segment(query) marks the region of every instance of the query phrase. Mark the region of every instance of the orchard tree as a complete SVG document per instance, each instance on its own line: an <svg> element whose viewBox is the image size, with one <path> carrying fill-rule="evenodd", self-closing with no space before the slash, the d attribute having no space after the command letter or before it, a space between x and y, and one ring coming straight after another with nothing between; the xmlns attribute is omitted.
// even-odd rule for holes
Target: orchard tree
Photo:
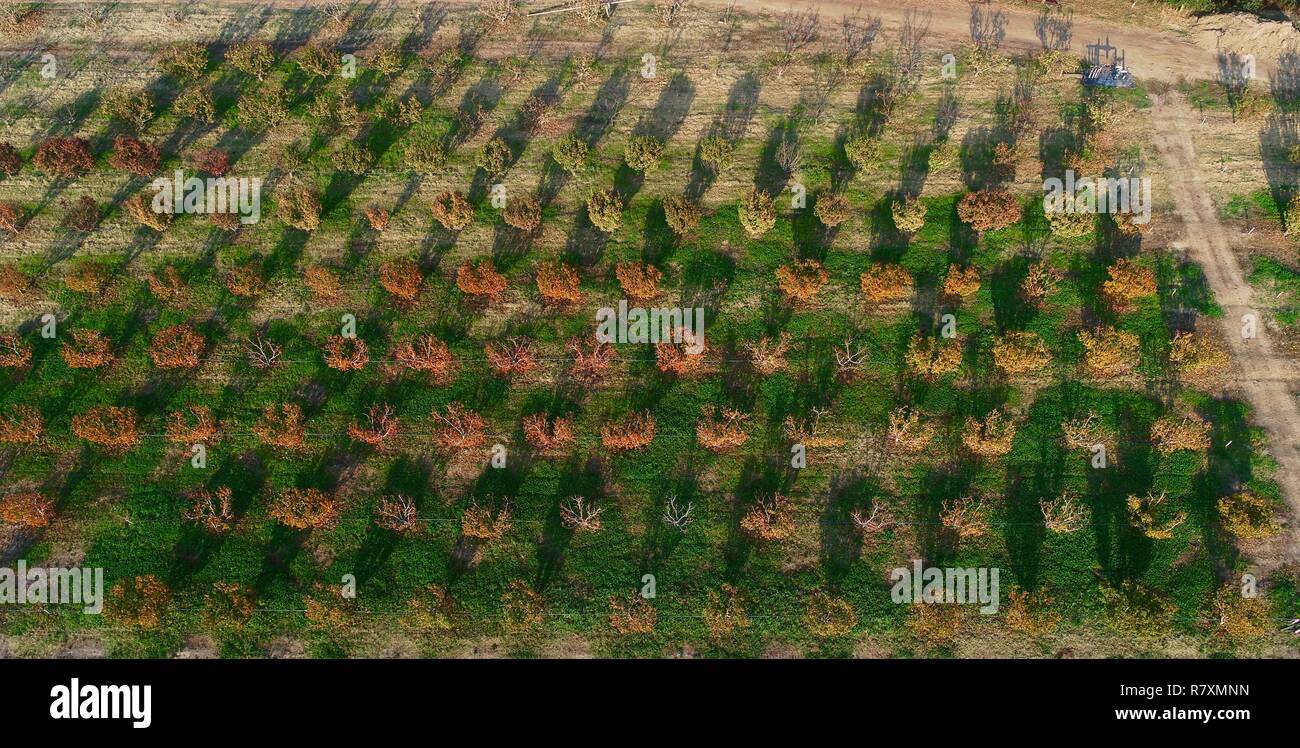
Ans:
<svg viewBox="0 0 1300 748"><path fill-rule="evenodd" d="M32 160L37 167L48 175L58 178L69 179L77 177L94 168L95 162L87 140L77 138L53 137L42 141L38 146Z"/></svg>
<svg viewBox="0 0 1300 748"><path fill-rule="evenodd" d="M985 190L969 193L962 197L958 203L958 217L981 234L987 231L1005 228L1018 222L1022 214L1020 203L1012 193L998 190Z"/></svg>
<svg viewBox="0 0 1300 748"><path fill-rule="evenodd" d="M297 530L318 529L330 527L336 523L340 509L339 505L333 497L318 489L310 488L287 488L280 492L271 503L269 513L272 517L287 527Z"/></svg>
<svg viewBox="0 0 1300 748"><path fill-rule="evenodd" d="M106 406L95 406L83 414L75 415L72 420L72 431L78 437L99 447L107 454L117 456L125 453L140 443L140 438L137 428L137 416L135 411L129 407Z"/></svg>

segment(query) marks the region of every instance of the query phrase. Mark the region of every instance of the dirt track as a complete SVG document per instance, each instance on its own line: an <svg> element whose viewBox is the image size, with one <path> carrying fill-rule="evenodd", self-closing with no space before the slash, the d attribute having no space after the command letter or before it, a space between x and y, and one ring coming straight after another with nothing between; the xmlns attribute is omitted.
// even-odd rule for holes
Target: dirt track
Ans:
<svg viewBox="0 0 1300 748"><path fill-rule="evenodd" d="M1202 268L1215 297L1224 310L1223 337L1231 346L1235 381L1248 398L1254 410L1254 419L1267 433L1270 452L1279 465L1276 478L1291 503L1294 516L1300 517L1300 408L1293 390L1300 381L1300 371L1293 360L1276 351L1257 311L1251 305L1251 289L1232 250L1230 235L1220 222L1200 172L1189 133L1201 121L1178 93L1154 97L1155 143L1162 160L1162 178L1171 187L1184 236L1186 254ZM1254 314L1259 321L1257 337L1248 339L1242 335L1243 315ZM1287 556L1294 559L1300 546L1300 533L1293 522L1287 542Z"/></svg>
<svg viewBox="0 0 1300 748"><path fill-rule="evenodd" d="M1217 71L1216 53L1176 34L1156 30L1150 26L1138 27L1086 17L1084 9L1074 16L1071 49L1082 54L1086 45L1108 40L1111 45L1126 53L1127 66L1137 77L1172 82L1180 79L1213 79ZM884 23L881 39L889 39L909 8L919 9L930 14L927 47L935 47L935 40L952 41L954 54L964 44L970 44L970 4L965 0L930 0L920 3L909 3L898 0L819 0L812 2L793 0L739 0L737 8L761 9L778 14L792 8L814 7L820 12L826 35L838 33L832 26L845 14L860 8L864 15L879 16ZM1004 13L1007 21L1004 50L1021 52L1043 49L1034 27L1037 9L992 4L980 7ZM1273 61L1260 59L1259 72L1266 73L1273 69ZM725 7L728 3L711 0L711 7Z"/></svg>

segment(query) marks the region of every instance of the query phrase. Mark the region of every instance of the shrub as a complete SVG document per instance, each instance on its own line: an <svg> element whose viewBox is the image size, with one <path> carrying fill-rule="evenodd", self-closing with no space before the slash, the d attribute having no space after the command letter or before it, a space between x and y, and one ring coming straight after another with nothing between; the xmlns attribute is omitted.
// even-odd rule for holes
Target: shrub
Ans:
<svg viewBox="0 0 1300 748"><path fill-rule="evenodd" d="M1025 277L1022 281L1019 290L1020 297L1029 305L1035 307L1041 307L1047 297L1056 292L1058 283L1063 279L1063 274L1055 268L1043 262L1039 262L1030 266Z"/></svg>
<svg viewBox="0 0 1300 748"><path fill-rule="evenodd" d="M803 620L805 629L814 636L820 638L834 638L850 635L858 622L858 614L852 604L841 598L833 596L818 590L810 597Z"/></svg>
<svg viewBox="0 0 1300 748"><path fill-rule="evenodd" d="M120 121L127 124L137 131L142 131L153 115L154 107L153 97L148 90L141 88L120 88L113 91L105 98L104 105L105 110L111 119Z"/></svg>
<svg viewBox="0 0 1300 748"><path fill-rule="evenodd" d="M314 301L323 304L333 304L341 298L342 287L337 274L328 268L317 265L307 268L304 274L304 282L311 294Z"/></svg>
<svg viewBox="0 0 1300 748"><path fill-rule="evenodd" d="M915 453L924 449L932 440L935 434L935 426L928 421L922 421L920 412L900 406L889 413L889 424L886 437L888 444L895 449L908 453Z"/></svg>
<svg viewBox="0 0 1300 748"><path fill-rule="evenodd" d="M940 520L944 527L957 535L958 539L980 537L986 534L990 528L987 506L981 501L967 495L952 501L944 500L941 505Z"/></svg>
<svg viewBox="0 0 1300 748"><path fill-rule="evenodd" d="M907 234L913 234L920 231L924 226L927 214L927 207L918 197L905 197L895 201L891 205L891 217L897 230Z"/></svg>
<svg viewBox="0 0 1300 748"><path fill-rule="evenodd" d="M482 506L476 501L466 508L461 517L461 527L462 535L480 542L492 542L501 539L512 526L511 511L508 503L503 504L499 509L488 506Z"/></svg>
<svg viewBox="0 0 1300 748"><path fill-rule="evenodd" d="M229 172L231 164L229 154L217 148L207 148L200 151L193 157L191 164L196 171L216 177L223 176Z"/></svg>
<svg viewBox="0 0 1300 748"><path fill-rule="evenodd" d="M1187 332L1178 332L1172 340L1169 359L1177 368L1179 377L1184 383L1194 385L1206 385L1221 378L1225 372L1230 370L1230 361L1227 351L1214 339L1207 335Z"/></svg>
<svg viewBox="0 0 1300 748"><path fill-rule="evenodd" d="M65 340L60 349L61 356L70 368L79 369L90 369L102 367L112 361L112 355L110 342L102 333L92 330L74 330L70 336L71 340Z"/></svg>
<svg viewBox="0 0 1300 748"><path fill-rule="evenodd" d="M467 227L473 219L473 208L463 194L457 191L444 191L435 196L432 203L432 214L435 220L449 231L458 232Z"/></svg>
<svg viewBox="0 0 1300 748"><path fill-rule="evenodd" d="M745 344L751 366L762 376L769 376L784 369L788 363L786 357L791 341L789 333L783 332L776 340L767 335L758 341Z"/></svg>
<svg viewBox="0 0 1300 748"><path fill-rule="evenodd" d="M1084 369L1087 374L1096 379L1109 379L1131 373L1139 363L1141 351L1141 343L1137 336L1129 332L1108 327L1102 327L1095 331L1082 331L1077 335L1085 349Z"/></svg>
<svg viewBox="0 0 1300 748"><path fill-rule="evenodd" d="M701 140L699 155L701 162L711 169L716 173L721 171L731 162L734 152L734 147L730 141L719 135L711 135Z"/></svg>
<svg viewBox="0 0 1300 748"><path fill-rule="evenodd" d="M202 44L191 42L182 42L169 45L158 56L157 63L164 72L182 82L188 82L202 77L208 64L208 51Z"/></svg>
<svg viewBox="0 0 1300 748"><path fill-rule="evenodd" d="M225 60L236 69L263 81L275 66L275 55L271 45L261 41L249 41L234 44L226 51Z"/></svg>
<svg viewBox="0 0 1300 748"><path fill-rule="evenodd" d="M1103 285L1102 291L1111 302L1114 309L1120 312L1132 309L1137 300L1155 295L1157 291L1154 275L1151 270L1126 259L1120 259L1108 269L1109 278Z"/></svg>
<svg viewBox="0 0 1300 748"><path fill-rule="evenodd" d="M967 417L965 427L962 433L962 440L967 449L976 456L984 458L994 458L1003 456L1010 451L1017 428L1014 422L1005 418L1000 411L995 410L989 413L983 421L978 421L972 417Z"/></svg>
<svg viewBox="0 0 1300 748"><path fill-rule="evenodd" d="M1166 505L1166 493L1155 494L1149 491L1143 498L1132 495L1127 497L1128 520L1132 528L1148 538L1160 540L1173 538L1173 530L1185 522L1188 516L1184 511L1169 511Z"/></svg>
<svg viewBox="0 0 1300 748"><path fill-rule="evenodd" d="M682 330L682 343L676 343L669 341L662 341L655 344L656 367L662 372L679 376L686 376L699 372L704 362L707 348L702 346L694 354L688 351L696 341L694 334Z"/></svg>
<svg viewBox="0 0 1300 748"><path fill-rule="evenodd" d="M54 137L46 139L39 144L32 160L35 165L48 175L61 178L73 178L95 167L95 160L91 153L89 142L83 139L75 138Z"/></svg>
<svg viewBox="0 0 1300 748"><path fill-rule="evenodd" d="M170 442L187 445L198 443L212 443L219 439L219 430L210 410L204 406L189 405L184 410L170 412L165 428L166 437Z"/></svg>
<svg viewBox="0 0 1300 748"><path fill-rule="evenodd" d="M622 200L613 189L606 190L595 190L590 194L587 204L587 212L591 223L599 229L607 233L611 233L617 230L621 223L621 215L624 206Z"/></svg>
<svg viewBox="0 0 1300 748"><path fill-rule="evenodd" d="M528 443L537 450L544 452L553 452L574 444L576 438L574 431L573 418L569 416L559 416L549 419L542 412L524 417L522 423L523 432Z"/></svg>
<svg viewBox="0 0 1300 748"><path fill-rule="evenodd" d="M1067 195L1063 207L1046 211L1046 216L1052 233L1059 237L1068 239L1082 237L1093 231L1095 224L1095 214L1077 209L1074 197Z"/></svg>
<svg viewBox="0 0 1300 748"><path fill-rule="evenodd" d="M656 434L656 425L654 417L647 410L632 414L619 423L609 423L602 426L600 431L602 444L608 449L615 452L629 451L642 448L650 444Z"/></svg>
<svg viewBox="0 0 1300 748"><path fill-rule="evenodd" d="M864 171L880 159L881 155L881 145L879 139L866 134L851 135L844 143L845 156L857 171Z"/></svg>
<svg viewBox="0 0 1300 748"><path fill-rule="evenodd" d="M283 194L277 195L276 206L277 215L284 223L293 228L304 231L315 231L320 225L321 203L319 197L313 192L302 186L293 186L286 188Z"/></svg>
<svg viewBox="0 0 1300 748"><path fill-rule="evenodd" d="M508 168L513 157L511 150L503 139L496 137L489 141L480 152L476 160L476 165L490 176L498 176L504 174Z"/></svg>
<svg viewBox="0 0 1300 748"><path fill-rule="evenodd" d="M377 403L370 406L367 412L365 422L350 424L347 428L347 432L350 438L372 447L381 448L391 442L398 432L399 420L392 406Z"/></svg>
<svg viewBox="0 0 1300 748"><path fill-rule="evenodd" d="M0 231L4 231L13 234L17 234L22 228L25 210L15 202L9 201L4 201L0 203Z"/></svg>
<svg viewBox="0 0 1300 748"><path fill-rule="evenodd" d="M71 204L64 216L62 224L65 228L85 233L92 231L97 227L101 216L101 210L97 203L89 195L83 195ZM61 204L68 205L63 200Z"/></svg>
<svg viewBox="0 0 1300 748"><path fill-rule="evenodd" d="M949 266L944 282L943 291L947 296L960 299L972 297L980 289L980 278L978 270L973 267L963 268L954 264Z"/></svg>
<svg viewBox="0 0 1300 748"><path fill-rule="evenodd" d="M40 528L49 526L55 512L54 501L38 493L32 492L13 493L0 497L0 522L30 528Z"/></svg>
<svg viewBox="0 0 1300 748"><path fill-rule="evenodd" d="M390 219L390 215L387 209L381 206L371 205L364 210L363 214L368 224L373 231L382 233L388 226Z"/></svg>
<svg viewBox="0 0 1300 748"><path fill-rule="evenodd" d="M1197 452L1207 452L1211 445L1210 433L1211 425L1199 416L1189 413L1180 419L1170 416L1158 419L1152 426L1151 434L1157 448L1162 453L1166 454L1182 450Z"/></svg>
<svg viewBox="0 0 1300 748"><path fill-rule="evenodd" d="M156 629L161 625L172 597L170 587L153 575L144 575L118 581L110 590L108 603L106 607L109 618L124 625L144 629Z"/></svg>
<svg viewBox="0 0 1300 748"><path fill-rule="evenodd" d="M12 264L0 265L0 299L15 304L20 304L28 300L30 296L34 295L36 288L33 277L19 270ZM0 204L1 212L4 204Z"/></svg>
<svg viewBox="0 0 1300 748"><path fill-rule="evenodd" d="M996 190L985 190L969 193L961 198L958 203L958 217L978 232L1002 229L1019 221L1021 217L1021 207L1015 196L1008 192Z"/></svg>
<svg viewBox="0 0 1300 748"><path fill-rule="evenodd" d="M492 300L498 299L507 286L507 281L504 275L497 271L490 260L480 260L476 266L467 260L460 265L456 272L456 286L464 293L471 295L485 297Z"/></svg>
<svg viewBox="0 0 1300 748"><path fill-rule="evenodd" d="M793 506L789 499L779 494L772 494L771 496L761 497L743 513L740 523L741 530L754 542L767 542L779 540L789 537L794 527Z"/></svg>
<svg viewBox="0 0 1300 748"><path fill-rule="evenodd" d="M0 444L34 444L38 442L44 430L44 421L40 410L32 406L15 404L9 406L0 418Z"/></svg>
<svg viewBox="0 0 1300 748"><path fill-rule="evenodd" d="M205 338L186 325L175 325L164 328L154 335L150 347L149 354L155 365L164 369L189 368L199 365L201 356L206 346Z"/></svg>
<svg viewBox="0 0 1300 748"><path fill-rule="evenodd" d="M337 57L334 50L317 41L303 47L294 60L299 67L306 72L321 78L327 78L334 74Z"/></svg>
<svg viewBox="0 0 1300 748"><path fill-rule="evenodd" d="M1036 333L1024 331L1010 331L995 340L992 351L995 365L1009 375L1027 374L1038 371L1049 365L1053 357L1042 340Z"/></svg>
<svg viewBox="0 0 1300 748"><path fill-rule="evenodd" d="M410 304L414 302L420 292L424 279L416 262L406 258L396 258L385 262L380 266L379 283L399 304Z"/></svg>
<svg viewBox="0 0 1300 748"><path fill-rule="evenodd" d="M849 203L842 195L828 192L817 196L814 208L814 213L821 223L830 228L835 228L849 218L851 211Z"/></svg>
<svg viewBox="0 0 1300 748"><path fill-rule="evenodd" d="M400 368L420 372L429 377L435 384L444 385L452 381L455 369L455 361L446 343L431 334L423 334L412 340L401 343L394 352L394 359Z"/></svg>
<svg viewBox="0 0 1300 748"><path fill-rule="evenodd" d="M95 406L83 414L73 416L71 425L73 433L78 437L99 447L106 453L112 455L121 455L139 444L140 438L137 429L137 413L131 408L111 406Z"/></svg>
<svg viewBox="0 0 1300 748"><path fill-rule="evenodd" d="M659 284L664 274L655 266L640 262L617 263L615 271L616 276L624 292L633 301L651 301L660 295Z"/></svg>
<svg viewBox="0 0 1300 748"><path fill-rule="evenodd" d="M128 214L141 225L161 233L169 227L173 219L173 213L155 211L152 204L152 195L146 192L141 192L133 195L126 200L125 207Z"/></svg>
<svg viewBox="0 0 1300 748"><path fill-rule="evenodd" d="M9 176L16 174L20 171L22 164L22 160L21 155L17 148L10 144L5 142L0 142L0 175Z"/></svg>
<svg viewBox="0 0 1300 748"><path fill-rule="evenodd" d="M355 371L364 368L370 361L367 344L360 338L333 335L327 339L324 349L324 361L330 368L340 371Z"/></svg>
<svg viewBox="0 0 1300 748"><path fill-rule="evenodd" d="M529 341L518 338L511 338L505 341L486 343L484 347L485 356L489 364L498 375L505 376L525 375L541 367Z"/></svg>
<svg viewBox="0 0 1300 748"><path fill-rule="evenodd" d="M286 403L278 406L268 405L263 410L261 419L250 430L268 446L288 450L299 450L304 444L306 435L303 414L299 405Z"/></svg>
<svg viewBox="0 0 1300 748"><path fill-rule="evenodd" d="M530 194L510 200L502 213L503 220L509 225L521 231L531 233L540 228L542 221L541 207L537 199Z"/></svg>
<svg viewBox="0 0 1300 748"><path fill-rule="evenodd" d="M101 295L108 287L110 276L110 270L104 263L93 261L88 261L79 264L68 270L64 278L64 286L69 290L93 296Z"/></svg>
<svg viewBox="0 0 1300 748"><path fill-rule="evenodd" d="M923 336L918 334L910 341L905 357L909 370L916 375L928 380L932 380L955 371L960 366L962 359L962 349L959 340Z"/></svg>
<svg viewBox="0 0 1300 748"><path fill-rule="evenodd" d="M1220 498L1217 503L1219 518L1224 529L1239 538L1246 539L1259 539L1274 536L1280 529L1274 518L1274 512L1267 499L1247 491L1243 491L1232 495Z"/></svg>
<svg viewBox="0 0 1300 748"><path fill-rule="evenodd" d="M702 217L702 210L699 205L682 195L671 195L663 199L663 205L666 221L672 231L679 236L684 236L698 224Z"/></svg>
<svg viewBox="0 0 1300 748"><path fill-rule="evenodd" d="M743 427L748 417L741 412L725 408L709 407L704 410L704 417L696 424L696 436L701 446L715 453L725 453L743 446L750 437Z"/></svg>
<svg viewBox="0 0 1300 748"><path fill-rule="evenodd" d="M653 633L657 620L657 612L653 605L639 594L633 593L626 596L609 596L610 609L609 622L612 629L620 635L647 635Z"/></svg>
<svg viewBox="0 0 1300 748"><path fill-rule="evenodd" d="M32 349L30 345L16 334L0 334L0 368L24 368L32 361Z"/></svg>
<svg viewBox="0 0 1300 748"><path fill-rule="evenodd" d="M256 89L240 96L236 109L235 120L241 128L252 131L259 131L279 126L289 120L291 115L288 105L288 96L282 89L274 87Z"/></svg>
<svg viewBox="0 0 1300 748"><path fill-rule="evenodd" d="M326 528L333 526L337 519L340 507L334 499L320 490L311 488L287 488L279 493L270 504L269 515L291 529L300 530Z"/></svg>
<svg viewBox="0 0 1300 748"><path fill-rule="evenodd" d="M431 137L425 135L417 136L413 134L403 147L403 162L407 169L420 174L435 174L443 169L447 161L447 152L443 144Z"/></svg>
<svg viewBox="0 0 1300 748"><path fill-rule="evenodd" d="M567 265L551 261L542 261L535 268L536 284L540 295L544 303L554 305L559 305L577 302L582 297L579 288L579 278L577 272Z"/></svg>
<svg viewBox="0 0 1300 748"><path fill-rule="evenodd" d="M434 438L435 444L446 450L465 450L479 448L487 442L484 420L480 415L458 403L452 403L447 406L445 413L433 412L432 417L437 426Z"/></svg>
<svg viewBox="0 0 1300 748"><path fill-rule="evenodd" d="M370 169L373 163L373 155L367 147L350 140L345 140L333 151L331 160L336 170L350 175L363 175Z"/></svg>
<svg viewBox="0 0 1300 748"><path fill-rule="evenodd" d="M265 289L265 282L261 274L261 269L257 264L249 263L235 266L228 270L223 277L223 284L232 295L241 298L253 298L261 294Z"/></svg>
<svg viewBox="0 0 1300 748"><path fill-rule="evenodd" d="M740 592L732 585L723 582L718 591L710 590L702 616L709 631L711 640L716 642L726 640L740 630L748 628L753 625L745 610Z"/></svg>
<svg viewBox="0 0 1300 748"><path fill-rule="evenodd" d="M809 259L795 261L790 265L780 267L775 272L779 288L787 298L800 303L810 302L829 279L829 274L819 261Z"/></svg>
<svg viewBox="0 0 1300 748"><path fill-rule="evenodd" d="M860 289L864 297L870 302L875 304L906 301L912 295L914 282L910 273L901 266L892 264L882 264L873 266L860 276Z"/></svg>
<svg viewBox="0 0 1300 748"><path fill-rule="evenodd" d="M564 136L557 142L552 151L552 159L571 176L575 177L585 169L589 153L589 148L586 142L571 134Z"/></svg>
<svg viewBox="0 0 1300 748"><path fill-rule="evenodd" d="M740 222L747 235L754 240L763 236L775 226L776 216L773 200L771 196L754 187L739 200L738 214Z"/></svg>
<svg viewBox="0 0 1300 748"><path fill-rule="evenodd" d="M581 383L589 385L594 384L607 373L616 355L615 349L610 344L582 338L572 338L567 344L567 348L574 357L569 371L570 375Z"/></svg>
<svg viewBox="0 0 1300 748"><path fill-rule="evenodd" d="M206 625L218 631L237 631L242 629L251 618L255 610L255 591L248 586L232 582L218 581L213 584L213 591L203 594L203 619Z"/></svg>
<svg viewBox="0 0 1300 748"><path fill-rule="evenodd" d="M663 142L651 136L644 135L630 137L626 145L625 152L625 160L628 166L636 171L645 172L655 168L661 160L665 147Z"/></svg>

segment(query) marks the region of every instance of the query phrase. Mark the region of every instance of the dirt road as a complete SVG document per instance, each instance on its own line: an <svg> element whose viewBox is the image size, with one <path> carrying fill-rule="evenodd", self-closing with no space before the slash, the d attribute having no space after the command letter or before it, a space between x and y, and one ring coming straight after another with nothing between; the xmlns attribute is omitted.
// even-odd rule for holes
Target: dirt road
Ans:
<svg viewBox="0 0 1300 748"><path fill-rule="evenodd" d="M1280 466L1276 478L1291 503L1294 517L1300 517L1300 410L1294 390L1300 382L1300 368L1284 354L1276 351L1257 311L1251 305L1252 290L1232 249L1232 237L1221 223L1200 172L1189 133L1198 126L1200 118L1176 92L1153 98L1154 107L1155 143L1161 158L1162 177L1173 194L1184 237L1182 244L1189 258L1202 268L1215 297L1224 310L1223 336L1231 348L1236 382L1253 407L1255 422L1266 431L1270 453ZM1295 558L1300 547L1300 530L1293 522L1286 545L1288 557ZM1242 330L1247 314L1260 320L1255 338L1244 337Z"/></svg>
<svg viewBox="0 0 1300 748"><path fill-rule="evenodd" d="M1181 77L1188 79L1213 79L1217 72L1216 50L1200 47L1191 37L1155 29L1154 24L1143 22L1138 26L1086 17L1081 12L1073 17L1070 49L1083 55L1087 45L1105 41L1125 54L1127 66L1136 77L1172 82ZM843 15L858 9L865 15L879 17L884 25L880 40L893 41L893 34L910 8L929 14L929 31L925 46L936 49L938 42L952 42L954 54L971 39L970 26L971 6L967 0L931 0L910 3L890 0L739 0L737 8L749 10L759 8L778 14L790 9L816 8L821 15L824 36L835 36L839 30L833 27ZM992 4L980 7L990 12L1000 11L1006 17L1004 50L1023 52L1043 49L1035 25L1040 11L1030 8ZM1264 75L1273 69L1273 60L1259 59L1258 71ZM707 4L716 10L730 3L712 0Z"/></svg>

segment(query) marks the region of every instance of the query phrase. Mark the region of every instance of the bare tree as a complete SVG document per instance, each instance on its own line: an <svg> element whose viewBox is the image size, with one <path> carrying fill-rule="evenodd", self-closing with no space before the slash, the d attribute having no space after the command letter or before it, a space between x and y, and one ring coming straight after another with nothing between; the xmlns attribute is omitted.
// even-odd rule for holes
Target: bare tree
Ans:
<svg viewBox="0 0 1300 748"><path fill-rule="evenodd" d="M862 509L854 509L850 516L855 526L865 534L874 534L892 525L893 521L892 514L881 504L873 502L870 512L866 512Z"/></svg>
<svg viewBox="0 0 1300 748"><path fill-rule="evenodd" d="M250 363L257 368L266 369L273 367L279 360L283 351L282 347L268 340L260 334L249 340L247 348Z"/></svg>
<svg viewBox="0 0 1300 748"><path fill-rule="evenodd" d="M997 50L1002 44L1005 38L1007 21L1005 13L999 9L991 12L976 5L971 5L969 25L971 39L980 52L987 54Z"/></svg>
<svg viewBox="0 0 1300 748"><path fill-rule="evenodd" d="M791 9L784 12L779 20L779 35L784 53L788 56L792 56L815 42L820 37L819 20L819 12L813 9L798 12Z"/></svg>
<svg viewBox="0 0 1300 748"><path fill-rule="evenodd" d="M923 43L930 30L931 14L927 12L923 14L912 9L906 11L900 33L897 53L895 90L901 94L909 93L920 81L923 62Z"/></svg>
<svg viewBox="0 0 1300 748"><path fill-rule="evenodd" d="M852 65L860 56L868 55L882 25L881 18L873 16L863 16L859 6L851 13L844 15L841 22L841 49L844 65Z"/></svg>
<svg viewBox="0 0 1300 748"><path fill-rule="evenodd" d="M846 339L842 346L835 346L833 350L837 367L837 373L842 377L854 376L866 363L868 358L868 352L862 344L854 342L850 339Z"/></svg>
<svg viewBox="0 0 1300 748"><path fill-rule="evenodd" d="M684 507L678 506L676 494L667 499L662 518L664 523L684 533L693 519L691 515L694 504L688 501Z"/></svg>
<svg viewBox="0 0 1300 748"><path fill-rule="evenodd" d="M561 503L560 512L562 524L568 529L578 531L598 531L602 525L600 517L604 510L603 508L598 508L581 496L570 496Z"/></svg>

